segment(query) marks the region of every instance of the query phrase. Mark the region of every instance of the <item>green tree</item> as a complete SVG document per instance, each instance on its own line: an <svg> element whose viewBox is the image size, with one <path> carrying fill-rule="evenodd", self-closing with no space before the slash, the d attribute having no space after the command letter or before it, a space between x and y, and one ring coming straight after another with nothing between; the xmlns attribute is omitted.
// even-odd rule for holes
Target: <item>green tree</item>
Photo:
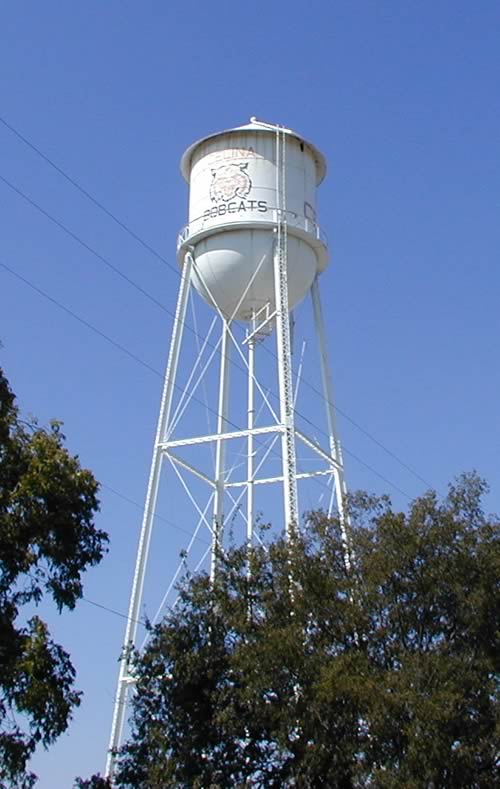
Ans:
<svg viewBox="0 0 500 789"><path fill-rule="evenodd" d="M498 746L500 733L498 715L500 576L499 521L485 515L481 504L486 485L475 475L462 476L442 502L433 491L413 501L407 513L392 510L389 500L358 494L351 502L352 569L346 570L339 521L317 513L310 514L303 532L290 543L281 538L248 554L236 547L220 558L218 575L213 586L205 574L185 579L177 605L151 633L145 652L135 658L136 691L132 699L131 734L118 756L115 784L123 789L227 787L492 787L499 784Z"/></svg>
<svg viewBox="0 0 500 789"><path fill-rule="evenodd" d="M93 518L98 508L98 485L91 472L82 468L77 457L71 456L64 446L65 438L57 422L46 430L34 423L22 421L6 377L0 368L0 788L25 789L34 785L36 778L26 767L38 743L47 748L67 727L73 710L80 702L80 693L74 689L75 672L68 654L52 640L46 624L33 611L42 598L52 598L59 611L65 608L73 609L82 592L82 572L100 561L106 548L107 535L93 526Z"/></svg>
<svg viewBox="0 0 500 789"><path fill-rule="evenodd" d="M94 774L90 779L84 780L80 778L77 778L73 789L112 789L111 784L109 780L104 778L99 774Z"/></svg>

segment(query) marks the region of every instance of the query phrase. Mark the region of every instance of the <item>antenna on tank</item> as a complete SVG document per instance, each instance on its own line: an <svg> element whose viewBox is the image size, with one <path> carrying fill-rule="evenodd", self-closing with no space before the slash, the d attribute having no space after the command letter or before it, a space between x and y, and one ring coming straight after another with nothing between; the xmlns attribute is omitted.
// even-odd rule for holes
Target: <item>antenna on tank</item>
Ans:
<svg viewBox="0 0 500 789"><path fill-rule="evenodd" d="M329 491L328 516L337 508L344 540L346 563L349 567L345 479L340 442L336 430L332 383L318 279L329 263L326 237L316 219L316 190L326 174L326 160L314 146L292 130L252 118L246 125L207 136L191 145L183 155L180 168L189 186L189 222L178 235L177 257L181 275L133 580L115 701L106 772L112 778L116 754L122 742L130 686L134 684L130 657L137 645L137 628L144 592L157 503L164 482L169 484L169 504L194 528L182 562L190 558L198 534L203 529L211 544L195 566L195 571L208 561L211 579L217 574L217 560L227 541L225 524L241 525L232 537L251 548L259 538L256 514L267 506L279 507L276 517L290 535L300 527L299 495L302 487L316 481ZM294 307L310 295L325 411L325 444L296 425L296 403L303 361L294 383L291 345L300 323L292 317ZM186 343L184 334L191 296L212 317L210 328L200 333L195 327L196 343ZM198 390L201 383L206 386L207 414L215 414L215 422L205 427ZM179 573L178 569L151 623L157 623ZM265 343L273 361L263 360L260 350ZM192 507L193 518L187 517L185 504ZM282 494L266 498L266 490ZM277 380L279 393L270 396ZM244 381L234 374L243 371Z"/></svg>

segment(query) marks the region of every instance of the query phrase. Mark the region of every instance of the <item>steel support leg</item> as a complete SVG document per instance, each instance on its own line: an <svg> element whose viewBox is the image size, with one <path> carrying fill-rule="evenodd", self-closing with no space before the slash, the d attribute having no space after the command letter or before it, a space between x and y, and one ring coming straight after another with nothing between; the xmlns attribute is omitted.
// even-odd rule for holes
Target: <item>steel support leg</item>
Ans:
<svg viewBox="0 0 500 789"><path fill-rule="evenodd" d="M327 350L326 336L317 275L311 287L311 293L316 334L319 348L322 385L325 404L331 457L336 461L333 471L337 505L344 543L346 547L345 559L349 569L350 563L349 541L347 531L349 524L345 508L345 497L347 493L343 468L343 462L341 446L336 427L336 423L332 381Z"/></svg>
<svg viewBox="0 0 500 789"><path fill-rule="evenodd" d="M112 777L116 751L121 745L130 680L129 671L129 659L130 651L135 645L144 581L155 511L162 461L162 443L165 439L168 429L178 364L191 279L192 258L187 254L184 263L179 291L165 376L159 416L139 542L120 665L110 740L105 772L106 777Z"/></svg>
<svg viewBox="0 0 500 789"><path fill-rule="evenodd" d="M228 414L229 392L230 336L229 327L227 322L223 320L222 329L221 360L220 365L219 392L217 424L217 433L219 437L216 441L215 476L214 525L212 540L211 563L211 576L212 582L215 576L218 554L223 542L224 512L225 464L226 440L219 438L227 432L228 424L227 420Z"/></svg>

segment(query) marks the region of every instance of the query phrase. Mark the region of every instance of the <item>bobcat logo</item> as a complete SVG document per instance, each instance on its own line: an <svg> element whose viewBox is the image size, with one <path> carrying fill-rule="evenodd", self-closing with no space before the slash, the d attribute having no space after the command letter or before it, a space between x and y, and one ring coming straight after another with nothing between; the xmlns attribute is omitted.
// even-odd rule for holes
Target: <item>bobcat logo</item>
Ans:
<svg viewBox="0 0 500 789"><path fill-rule="evenodd" d="M210 186L210 197L213 202L223 201L227 202L236 197L245 198L249 193L252 187L252 183L250 178L246 171L248 167L248 162L241 164L227 164L212 170L212 180Z"/></svg>

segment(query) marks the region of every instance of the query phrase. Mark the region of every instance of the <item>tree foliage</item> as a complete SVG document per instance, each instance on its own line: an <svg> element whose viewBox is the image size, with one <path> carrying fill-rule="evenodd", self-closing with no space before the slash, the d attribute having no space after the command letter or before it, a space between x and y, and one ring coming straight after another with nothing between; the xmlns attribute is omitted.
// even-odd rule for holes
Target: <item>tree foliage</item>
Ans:
<svg viewBox="0 0 500 789"><path fill-rule="evenodd" d="M75 672L68 654L52 640L46 624L33 612L42 598L52 598L59 611L65 608L73 609L82 594L82 572L100 561L106 548L107 535L93 526L93 517L98 508L98 485L91 472L82 468L77 457L71 455L64 446L65 437L56 422L47 431L35 423L22 422L7 380L0 368L0 788L34 786L35 776L27 770L27 764L38 743L47 747L66 729L73 709L80 703L80 695L74 688Z"/></svg>
<svg viewBox="0 0 500 789"><path fill-rule="evenodd" d="M86 780L79 778L77 778L74 785L74 789L112 789L112 787L109 779L104 778L99 774L94 774L91 778Z"/></svg>
<svg viewBox="0 0 500 789"><path fill-rule="evenodd" d="M205 574L185 579L177 605L152 632L144 653L135 657L136 692L133 697L130 736L117 758L116 786L121 788L212 787L491 787L499 784L498 748L500 730L498 716L500 576L499 522L484 515L481 502L486 486L476 475L461 477L441 502L433 491L413 501L407 513L392 510L389 500L357 495L351 503L351 570L346 569L339 521L313 512L304 531L288 544L283 538L248 553L235 547L222 557L213 586Z"/></svg>

